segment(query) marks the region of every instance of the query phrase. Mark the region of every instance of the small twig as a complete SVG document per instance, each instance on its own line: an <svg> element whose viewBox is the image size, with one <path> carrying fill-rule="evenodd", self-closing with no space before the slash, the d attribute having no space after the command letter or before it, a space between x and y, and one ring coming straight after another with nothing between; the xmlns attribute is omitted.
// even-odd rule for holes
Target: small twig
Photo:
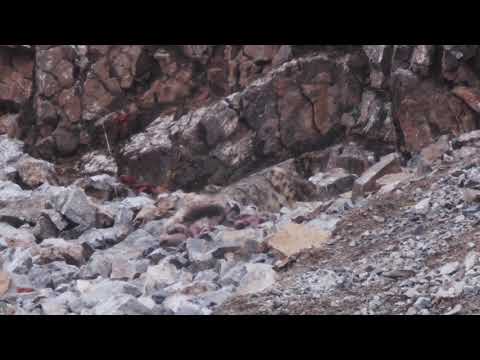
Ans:
<svg viewBox="0 0 480 360"><path fill-rule="evenodd" d="M112 156L112 154L110 146L108 137L104 123L102 121L102 126L103 128L106 141L108 150L110 155Z"/></svg>
<svg viewBox="0 0 480 360"><path fill-rule="evenodd" d="M113 156L109 142L108 136L106 130L104 123L102 121L102 125L104 132L104 134L106 141L108 151L111 157L113 158ZM113 186L116 198L120 198L119 197L116 185L114 184Z"/></svg>

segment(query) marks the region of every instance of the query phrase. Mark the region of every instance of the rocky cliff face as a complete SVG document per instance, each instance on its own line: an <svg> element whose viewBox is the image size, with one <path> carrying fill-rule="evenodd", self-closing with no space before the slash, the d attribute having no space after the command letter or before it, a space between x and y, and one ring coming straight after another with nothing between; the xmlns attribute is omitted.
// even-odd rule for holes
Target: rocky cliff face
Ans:
<svg viewBox="0 0 480 360"><path fill-rule="evenodd" d="M25 141L33 155L51 160L83 153L92 148L106 149L105 131L123 172L147 181L179 188L199 188L207 184L225 185L252 171L309 151L323 149L333 144L354 140L380 156L397 149L404 154L414 154L444 134L455 135L478 128L478 71L480 60L476 45L416 45L313 46L279 45L156 45L20 46L1 46L0 131L6 132L16 120L19 126L10 132Z"/></svg>
<svg viewBox="0 0 480 360"><path fill-rule="evenodd" d="M266 312L455 313L462 307L475 312L476 303L467 300L479 291L475 225L478 221L479 183L478 171L480 92L480 54L477 45L240 45L4 45L0 47L0 313L83 314L210 314L224 304L223 312L250 312L249 307ZM296 263L311 265L312 259L317 271L288 270ZM264 305L248 294L263 293ZM465 235L465 241L450 241L457 233ZM289 306L290 288L299 290ZM328 306L318 306L318 299L334 301Z"/></svg>

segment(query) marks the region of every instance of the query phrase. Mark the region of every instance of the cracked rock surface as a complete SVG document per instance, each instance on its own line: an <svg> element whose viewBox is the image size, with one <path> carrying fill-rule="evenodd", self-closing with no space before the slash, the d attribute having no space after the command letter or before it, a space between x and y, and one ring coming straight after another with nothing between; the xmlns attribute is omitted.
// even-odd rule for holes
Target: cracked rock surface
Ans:
<svg viewBox="0 0 480 360"><path fill-rule="evenodd" d="M480 84L478 80L478 45L354 45L350 46L296 45L1 45L0 50L0 314L125 315L306 314L476 314L479 308L480 270L477 226L480 220L479 123Z"/></svg>

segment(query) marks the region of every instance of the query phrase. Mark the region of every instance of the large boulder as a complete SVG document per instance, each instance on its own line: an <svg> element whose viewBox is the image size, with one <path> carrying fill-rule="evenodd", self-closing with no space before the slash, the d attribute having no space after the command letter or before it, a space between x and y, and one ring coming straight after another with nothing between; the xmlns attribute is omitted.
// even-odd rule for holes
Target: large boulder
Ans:
<svg viewBox="0 0 480 360"><path fill-rule="evenodd" d="M452 134L457 136L462 133L474 130L476 126L474 113L465 102L449 92L447 88L437 85L433 80L422 80L406 70L395 72L392 79L393 85L392 93L393 99L393 115L397 120L403 134L406 150L412 152L418 152L424 147L436 141L439 136L446 134Z"/></svg>
<svg viewBox="0 0 480 360"><path fill-rule="evenodd" d="M95 223L95 216L96 208L94 205L86 195L83 190L77 187L68 187L70 188L65 188L57 194L53 200L55 210L62 214L64 216L70 221L85 228L93 227Z"/></svg>
<svg viewBox="0 0 480 360"><path fill-rule="evenodd" d="M242 176L252 170L267 157L271 161L282 161L301 151L328 144L335 132L341 131L341 115L361 102L360 83L349 69L338 65L345 59L327 53L288 62L275 69L262 78L252 83L242 91L234 94L221 101L189 113L177 119L175 116L161 116L148 126L146 131L134 136L121 152L120 167L131 175L154 184L165 184L189 188L197 188L208 182L224 184Z"/></svg>

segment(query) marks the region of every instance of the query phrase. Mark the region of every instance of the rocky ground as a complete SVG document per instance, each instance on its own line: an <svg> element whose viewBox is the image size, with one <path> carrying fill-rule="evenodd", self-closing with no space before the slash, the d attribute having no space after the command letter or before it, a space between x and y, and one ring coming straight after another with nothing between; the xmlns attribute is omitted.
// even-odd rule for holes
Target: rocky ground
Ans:
<svg viewBox="0 0 480 360"><path fill-rule="evenodd" d="M0 45L0 314L146 314L474 314L479 307L480 269L477 226L480 222L480 149L478 73L480 54L476 45L354 45L350 46L244 45L118 45L112 46Z"/></svg>
<svg viewBox="0 0 480 360"><path fill-rule="evenodd" d="M479 240L478 226L479 222L478 161L478 146L461 148L443 156L432 165L432 172L403 181L394 192L372 194L363 204L348 212L336 226L332 240L319 249L304 251L293 260L290 268L282 273L280 280L266 292L232 299L216 311L221 314L463 314L477 314L480 304L478 299L480 279Z"/></svg>
<svg viewBox="0 0 480 360"><path fill-rule="evenodd" d="M480 272L477 225L480 221L480 174L476 155L480 150L480 133L474 131L449 142L442 139L431 147L429 165L422 156L402 169L396 156L386 155L357 177L340 168L327 169L308 179L317 192L317 201L293 201L276 211L261 211L254 203L238 202L229 195L249 178L212 193L167 192L151 195L128 187L113 175L84 176L67 186L57 185L61 181L53 165L22 153L22 143L2 136L2 176L0 198L2 202L0 246L1 265L1 309L4 314L369 314L448 314L477 312L480 287ZM258 185L260 176L274 182L285 167L280 165L249 177ZM82 172L93 170L85 165ZM100 155L97 160L105 168Z"/></svg>

